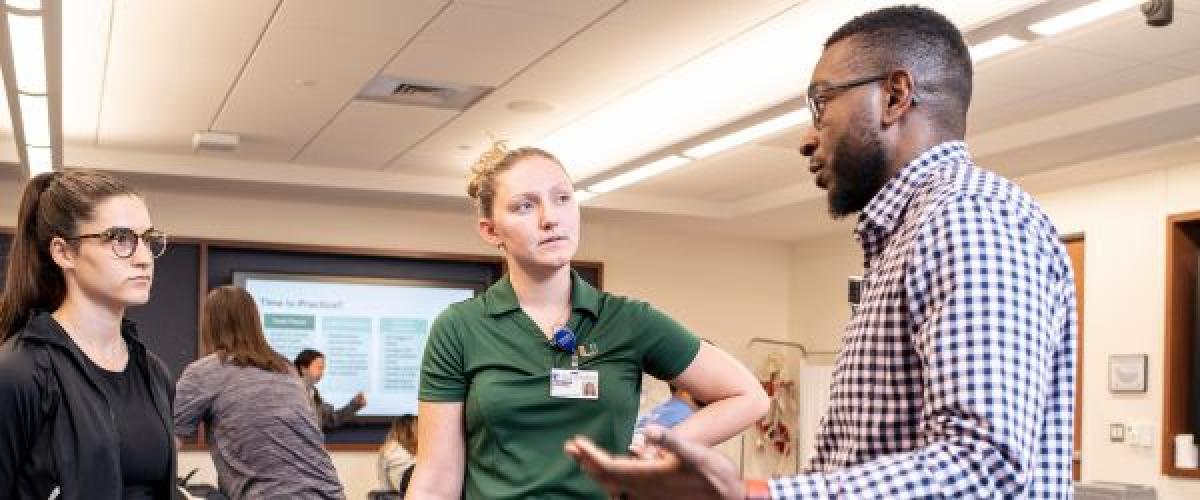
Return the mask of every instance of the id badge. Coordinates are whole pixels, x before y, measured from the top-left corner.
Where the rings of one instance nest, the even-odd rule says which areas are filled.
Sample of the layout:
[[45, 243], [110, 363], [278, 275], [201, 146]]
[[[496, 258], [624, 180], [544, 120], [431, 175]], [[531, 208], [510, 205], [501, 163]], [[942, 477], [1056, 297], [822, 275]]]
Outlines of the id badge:
[[550, 396], [558, 398], [585, 399], [598, 400], [599, 387], [598, 370], [584, 370], [562, 369], [555, 368], [551, 370], [550, 385]]

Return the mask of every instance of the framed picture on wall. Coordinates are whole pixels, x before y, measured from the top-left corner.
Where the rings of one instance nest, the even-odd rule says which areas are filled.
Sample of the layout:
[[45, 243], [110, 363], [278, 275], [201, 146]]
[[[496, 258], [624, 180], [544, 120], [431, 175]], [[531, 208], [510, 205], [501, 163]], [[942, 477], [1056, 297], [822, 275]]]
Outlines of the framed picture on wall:
[[1111, 355], [1109, 361], [1109, 391], [1115, 393], [1143, 393], [1147, 391], [1148, 354], [1121, 354], [1119, 355]]

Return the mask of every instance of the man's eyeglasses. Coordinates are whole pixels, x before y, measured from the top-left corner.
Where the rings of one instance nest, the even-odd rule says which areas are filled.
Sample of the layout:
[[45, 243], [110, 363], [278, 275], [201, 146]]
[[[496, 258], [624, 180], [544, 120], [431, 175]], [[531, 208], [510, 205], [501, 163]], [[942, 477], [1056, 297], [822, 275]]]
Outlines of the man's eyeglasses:
[[79, 240], [87, 238], [96, 238], [103, 242], [110, 243], [114, 255], [119, 258], [129, 258], [136, 252], [139, 242], [144, 242], [153, 258], [158, 258], [165, 252], [167, 245], [167, 233], [151, 228], [140, 234], [129, 228], [119, 227], [111, 227], [99, 233], [84, 234], [73, 237], [63, 237], [67, 240]]
[[821, 129], [821, 120], [827, 103], [846, 90], [859, 86], [886, 79], [889, 74], [881, 74], [881, 75], [851, 80], [846, 82], [830, 85], [824, 85], [810, 84], [806, 93], [806, 97], [810, 111], [812, 114], [812, 123], [814, 128]]

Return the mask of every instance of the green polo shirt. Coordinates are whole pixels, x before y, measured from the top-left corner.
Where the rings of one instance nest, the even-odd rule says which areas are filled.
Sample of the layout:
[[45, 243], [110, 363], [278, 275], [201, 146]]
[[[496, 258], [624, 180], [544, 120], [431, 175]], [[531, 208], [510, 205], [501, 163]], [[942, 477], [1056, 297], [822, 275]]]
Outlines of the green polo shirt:
[[642, 373], [670, 381], [689, 367], [700, 347], [699, 339], [680, 324], [643, 302], [598, 291], [572, 272], [571, 316], [568, 323], [589, 355], [579, 358], [579, 369], [599, 371], [598, 400], [551, 398], [549, 376], [552, 368], [571, 368], [571, 356], [553, 348], [532, 319], [522, 311], [507, 276], [479, 296], [450, 306], [434, 321], [423, 359], [419, 396], [423, 402], [464, 402], [466, 468], [463, 494], [468, 499], [608, 498], [563, 451], [564, 441], [575, 435], [585, 435], [612, 453], [627, 453], [639, 405]]

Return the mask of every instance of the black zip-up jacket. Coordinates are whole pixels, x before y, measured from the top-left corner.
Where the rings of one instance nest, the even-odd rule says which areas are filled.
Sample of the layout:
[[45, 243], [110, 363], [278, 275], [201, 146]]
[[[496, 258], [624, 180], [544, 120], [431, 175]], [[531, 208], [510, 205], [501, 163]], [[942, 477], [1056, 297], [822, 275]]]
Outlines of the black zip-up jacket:
[[[121, 500], [123, 496], [120, 450], [114, 412], [82, 353], [48, 312], [37, 312], [24, 327], [0, 348], [0, 499], [48, 499], [58, 489], [58, 499]], [[120, 332], [128, 343], [131, 367], [141, 370], [149, 384], [154, 406], [167, 433], [170, 450], [169, 476], [163, 478], [162, 491], [175, 492], [176, 458], [173, 429], [172, 408], [174, 389], [164, 364], [138, 340], [134, 323], [125, 319]]]

